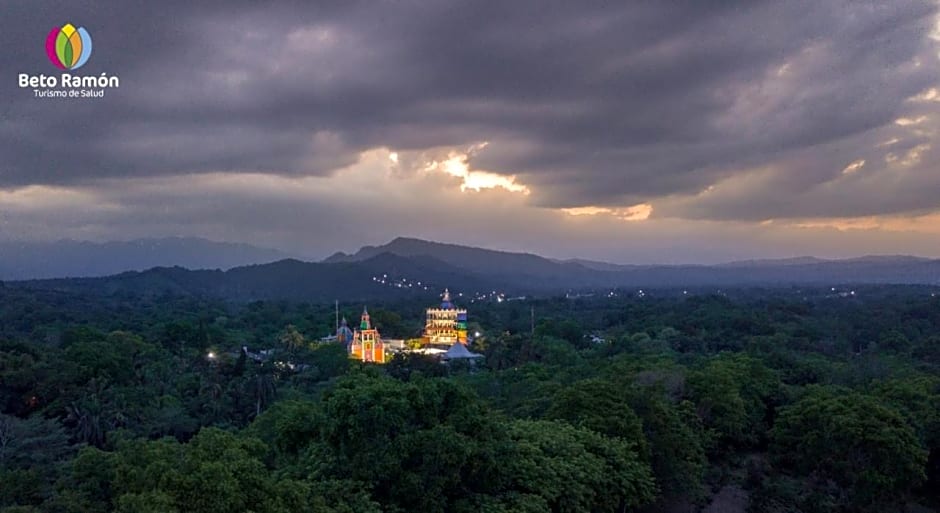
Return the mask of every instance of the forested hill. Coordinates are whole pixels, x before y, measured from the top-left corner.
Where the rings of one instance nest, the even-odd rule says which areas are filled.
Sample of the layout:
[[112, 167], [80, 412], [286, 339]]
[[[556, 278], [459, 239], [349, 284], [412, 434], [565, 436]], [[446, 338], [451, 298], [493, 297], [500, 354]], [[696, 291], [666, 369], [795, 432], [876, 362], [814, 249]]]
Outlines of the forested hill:
[[429, 258], [403, 258], [387, 253], [362, 262], [333, 264], [312, 263], [289, 259], [267, 264], [239, 267], [227, 271], [215, 270], [188, 270], [180, 267], [156, 268], [141, 272], [129, 272], [109, 277], [41, 280], [9, 282], [5, 286], [84, 293], [127, 294], [150, 296], [165, 295], [186, 295], [210, 297], [238, 301], [277, 299], [316, 301], [402, 298], [430, 294], [430, 289], [393, 285], [390, 277], [412, 276], [422, 277], [430, 283], [457, 288], [496, 287], [498, 283]]
[[556, 261], [533, 254], [506, 252], [410, 239], [397, 239], [384, 246], [364, 248], [354, 255], [337, 254], [322, 262], [304, 262], [291, 259], [265, 264], [238, 267], [228, 270], [189, 270], [179, 267], [164, 267], [97, 278], [57, 279], [8, 282], [7, 286], [95, 293], [126, 293], [146, 295], [176, 294], [205, 296], [240, 301], [264, 299], [331, 300], [385, 299], [432, 296], [446, 287], [469, 296], [500, 293], [508, 297], [530, 294], [551, 294], [569, 291], [602, 292], [617, 288], [643, 287], [700, 288], [725, 288], [745, 286], [785, 286], [798, 285], [831, 286], [858, 284], [940, 284], [940, 261], [910, 257], [868, 257], [845, 260], [796, 259], [738, 262], [719, 265], [657, 265], [631, 266], [582, 261]]

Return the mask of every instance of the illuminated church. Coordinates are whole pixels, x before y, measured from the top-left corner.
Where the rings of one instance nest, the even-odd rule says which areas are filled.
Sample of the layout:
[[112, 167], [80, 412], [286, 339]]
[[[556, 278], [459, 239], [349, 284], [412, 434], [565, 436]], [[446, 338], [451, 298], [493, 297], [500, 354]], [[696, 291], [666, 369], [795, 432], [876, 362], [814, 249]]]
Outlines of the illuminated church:
[[428, 345], [451, 346], [456, 343], [467, 345], [467, 311], [456, 307], [451, 300], [449, 290], [445, 289], [442, 302], [439, 308], [427, 308], [426, 313], [426, 324], [423, 337]]
[[337, 342], [346, 343], [350, 357], [364, 362], [381, 363], [386, 363], [386, 348], [377, 329], [372, 327], [367, 309], [364, 308], [358, 329], [351, 331], [348, 327], [345, 318], [337, 332]]
[[[434, 307], [426, 309], [426, 322], [421, 342], [425, 347], [420, 350], [426, 354], [443, 354], [447, 348], [459, 349], [456, 345], [466, 346], [468, 341], [467, 310], [458, 308], [452, 301], [449, 290], [445, 289], [440, 307]], [[359, 325], [355, 330], [350, 328], [345, 317], [338, 325], [334, 341], [346, 347], [350, 358], [364, 362], [384, 364], [388, 362], [396, 351], [409, 351], [403, 347], [403, 341], [384, 341], [378, 331], [372, 324], [368, 311], [364, 308]], [[332, 340], [334, 337], [328, 337], [323, 340]]]

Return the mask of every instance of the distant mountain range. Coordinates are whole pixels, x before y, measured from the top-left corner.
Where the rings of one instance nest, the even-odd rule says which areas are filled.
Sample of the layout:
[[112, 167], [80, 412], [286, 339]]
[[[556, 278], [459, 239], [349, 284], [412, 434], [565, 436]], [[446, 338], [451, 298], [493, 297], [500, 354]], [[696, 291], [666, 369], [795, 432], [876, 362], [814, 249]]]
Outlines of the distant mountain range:
[[[906, 256], [878, 256], [839, 260], [826, 260], [808, 257], [789, 259], [745, 261], [718, 265], [622, 265], [582, 260], [557, 261], [532, 254], [500, 251], [407, 238], [398, 238], [383, 246], [366, 246], [354, 254], [337, 253], [321, 262], [305, 262], [289, 259], [269, 263], [235, 267], [228, 270], [190, 270], [180, 267], [162, 267], [95, 278], [52, 279], [10, 282], [5, 286], [40, 288], [96, 293], [181, 294], [203, 295], [239, 301], [260, 299], [325, 300], [352, 300], [430, 296], [448, 287], [469, 297], [496, 291], [507, 295], [544, 294], [578, 290], [608, 290], [621, 287], [711, 287], [872, 284], [940, 284], [940, 261]], [[243, 248], [240, 258], [268, 255]]]
[[339, 252], [324, 260], [323, 263], [363, 262], [387, 253], [411, 259], [421, 257], [430, 258], [456, 268], [499, 283], [525, 285], [525, 287], [550, 288], [565, 288], [582, 285], [598, 285], [602, 283], [601, 278], [594, 270], [575, 262], [560, 262], [529, 253], [516, 253], [434, 242], [419, 239], [400, 237], [382, 246], [365, 246], [352, 256]]
[[141, 239], [128, 241], [98, 242], [63, 240], [52, 242], [18, 242], [0, 241], [0, 280], [15, 280], [45, 278], [105, 276], [133, 270], [144, 270], [159, 266], [179, 266], [191, 269], [224, 269], [251, 264], [279, 261], [290, 256], [280, 251], [260, 248], [245, 244], [216, 242], [198, 238], [174, 238]]

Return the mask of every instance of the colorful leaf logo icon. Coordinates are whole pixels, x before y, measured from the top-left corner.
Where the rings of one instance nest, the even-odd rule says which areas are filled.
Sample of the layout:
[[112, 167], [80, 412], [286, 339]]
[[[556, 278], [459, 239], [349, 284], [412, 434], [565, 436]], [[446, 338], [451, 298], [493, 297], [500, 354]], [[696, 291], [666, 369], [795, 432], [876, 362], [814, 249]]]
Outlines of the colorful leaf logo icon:
[[90, 57], [92, 50], [92, 39], [87, 30], [83, 27], [76, 29], [72, 24], [67, 24], [60, 28], [53, 28], [47, 36], [45, 48], [49, 59], [55, 66], [61, 69], [75, 70], [83, 66]]

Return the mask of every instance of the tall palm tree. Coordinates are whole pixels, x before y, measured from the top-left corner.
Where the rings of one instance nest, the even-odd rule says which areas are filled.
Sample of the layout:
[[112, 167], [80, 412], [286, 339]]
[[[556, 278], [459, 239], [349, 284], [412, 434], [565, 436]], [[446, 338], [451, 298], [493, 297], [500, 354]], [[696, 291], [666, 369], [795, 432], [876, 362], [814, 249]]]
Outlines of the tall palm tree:
[[67, 417], [67, 421], [74, 424], [73, 435], [79, 443], [85, 443], [92, 446], [100, 448], [104, 445], [106, 434], [102, 424], [100, 412], [94, 405], [88, 406], [80, 405], [74, 402], [66, 406]]
[[252, 382], [256, 406], [255, 416], [259, 416], [263, 408], [269, 405], [276, 395], [277, 391], [276, 378], [271, 369], [267, 369], [265, 366], [259, 369]]
[[298, 331], [294, 325], [290, 324], [285, 327], [284, 332], [280, 335], [279, 340], [280, 344], [285, 347], [290, 355], [293, 356], [298, 349], [302, 348], [305, 344], [305, 340], [302, 334]]
[[213, 423], [220, 417], [223, 410], [222, 398], [223, 396], [223, 387], [219, 382], [208, 381], [201, 386], [199, 392], [203, 410], [207, 411]]

